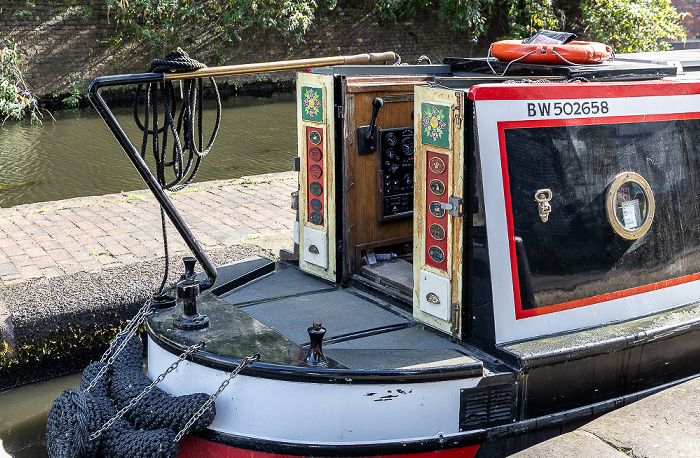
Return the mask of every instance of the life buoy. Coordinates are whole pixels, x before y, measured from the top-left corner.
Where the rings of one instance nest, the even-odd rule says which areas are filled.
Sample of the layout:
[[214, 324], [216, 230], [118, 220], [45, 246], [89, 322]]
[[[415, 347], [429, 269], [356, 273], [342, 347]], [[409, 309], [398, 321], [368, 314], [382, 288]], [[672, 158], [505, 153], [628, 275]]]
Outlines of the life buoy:
[[501, 60], [508, 61], [518, 60], [520, 62], [529, 63], [552, 64], [572, 63], [577, 64], [588, 64], [599, 63], [612, 58], [613, 52], [611, 48], [603, 43], [595, 42], [574, 41], [564, 44], [530, 44], [517, 40], [502, 40], [492, 44], [490, 50], [491, 54]]

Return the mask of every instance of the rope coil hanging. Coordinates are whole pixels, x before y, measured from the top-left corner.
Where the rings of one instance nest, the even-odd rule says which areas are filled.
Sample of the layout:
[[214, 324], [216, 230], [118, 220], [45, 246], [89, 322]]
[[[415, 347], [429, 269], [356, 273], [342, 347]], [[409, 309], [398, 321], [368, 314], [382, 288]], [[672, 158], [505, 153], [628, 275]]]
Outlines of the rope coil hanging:
[[[214, 78], [209, 78], [216, 100], [216, 109], [215, 122], [208, 143], [204, 147], [204, 135], [203, 124], [204, 112], [203, 95], [204, 91], [202, 78], [181, 80], [182, 105], [178, 113], [175, 87], [171, 81], [143, 84], [137, 86], [133, 102], [133, 115], [136, 125], [143, 134], [140, 152], [142, 159], [146, 159], [149, 140], [153, 157], [155, 161], [155, 176], [162, 189], [176, 192], [189, 185], [194, 179], [199, 169], [202, 158], [208, 154], [213, 145], [220, 126], [222, 109], [220, 95]], [[207, 66], [189, 57], [186, 52], [179, 48], [167, 54], [164, 59], [156, 59], [151, 62], [148, 73], [156, 73], [196, 70]], [[163, 238], [165, 265], [164, 274], [158, 293], [163, 294], [169, 272], [169, 255], [164, 211], [161, 208], [161, 222]], [[139, 105], [143, 98], [143, 122], [139, 116]], [[159, 118], [159, 105], [163, 108], [163, 123]], [[168, 149], [169, 136], [172, 136], [172, 147]], [[166, 170], [170, 170], [170, 176], [166, 176]]]
[[[184, 80], [182, 84], [182, 105], [178, 113], [175, 87], [171, 81], [152, 83], [137, 86], [133, 107], [133, 114], [136, 125], [143, 133], [140, 155], [145, 159], [150, 137], [156, 168], [156, 176], [161, 187], [166, 190], [175, 191], [180, 190], [192, 182], [198, 171], [202, 158], [211, 150], [220, 126], [221, 116], [221, 99], [214, 78], [209, 78], [216, 100], [216, 113], [215, 124], [206, 147], [203, 144], [204, 135], [203, 128], [203, 80], [200, 78]], [[169, 71], [195, 70], [207, 66], [189, 57], [185, 51], [179, 49], [170, 53], [163, 59], [157, 59], [152, 62], [147, 72], [158, 73]], [[139, 116], [139, 105], [143, 94], [143, 122]], [[173, 176], [171, 180], [165, 176], [165, 168], [171, 168]], [[163, 122], [160, 126], [159, 111], [160, 103], [163, 108]], [[169, 136], [172, 136], [172, 148], [168, 148]]]

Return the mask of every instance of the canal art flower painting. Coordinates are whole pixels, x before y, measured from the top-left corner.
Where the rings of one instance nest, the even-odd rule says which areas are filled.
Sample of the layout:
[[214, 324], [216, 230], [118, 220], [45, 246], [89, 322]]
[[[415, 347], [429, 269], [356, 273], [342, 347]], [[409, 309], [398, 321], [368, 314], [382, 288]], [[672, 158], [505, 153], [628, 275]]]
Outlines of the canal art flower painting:
[[323, 117], [322, 114], [323, 107], [322, 102], [322, 88], [306, 87], [302, 87], [302, 108], [303, 106], [302, 114], [302, 118], [307, 121], [322, 122]]
[[448, 129], [449, 121], [448, 115], [449, 111], [449, 107], [428, 103], [422, 103], [421, 112], [422, 134], [422, 142], [444, 147], [449, 147], [449, 133]]

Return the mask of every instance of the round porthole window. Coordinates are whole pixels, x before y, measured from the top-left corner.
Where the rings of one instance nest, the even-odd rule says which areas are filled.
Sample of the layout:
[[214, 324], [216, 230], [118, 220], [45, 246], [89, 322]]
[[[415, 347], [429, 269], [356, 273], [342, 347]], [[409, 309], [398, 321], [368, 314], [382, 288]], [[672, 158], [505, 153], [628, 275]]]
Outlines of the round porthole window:
[[615, 177], [608, 189], [606, 204], [607, 217], [614, 231], [623, 238], [631, 240], [638, 239], [648, 231], [653, 221], [655, 208], [654, 197], [650, 186], [642, 176], [634, 172], [623, 172]]

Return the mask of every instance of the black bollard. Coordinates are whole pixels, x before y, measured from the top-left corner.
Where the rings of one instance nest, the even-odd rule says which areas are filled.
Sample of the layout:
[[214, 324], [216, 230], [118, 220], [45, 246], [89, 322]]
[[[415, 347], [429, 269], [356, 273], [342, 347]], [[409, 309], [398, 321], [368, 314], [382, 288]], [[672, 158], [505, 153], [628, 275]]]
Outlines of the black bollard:
[[178, 302], [182, 304], [183, 310], [183, 314], [178, 317], [174, 320], [174, 326], [179, 329], [184, 330], [200, 330], [209, 327], [209, 318], [205, 315], [200, 315], [197, 311], [196, 299], [199, 294], [199, 283], [190, 279], [182, 281], [178, 285]]
[[322, 326], [320, 322], [314, 322], [312, 327], [307, 328], [310, 339], [310, 349], [304, 361], [310, 366], [325, 366], [328, 362], [327, 358], [323, 355], [322, 348], [322, 341], [326, 331]]

